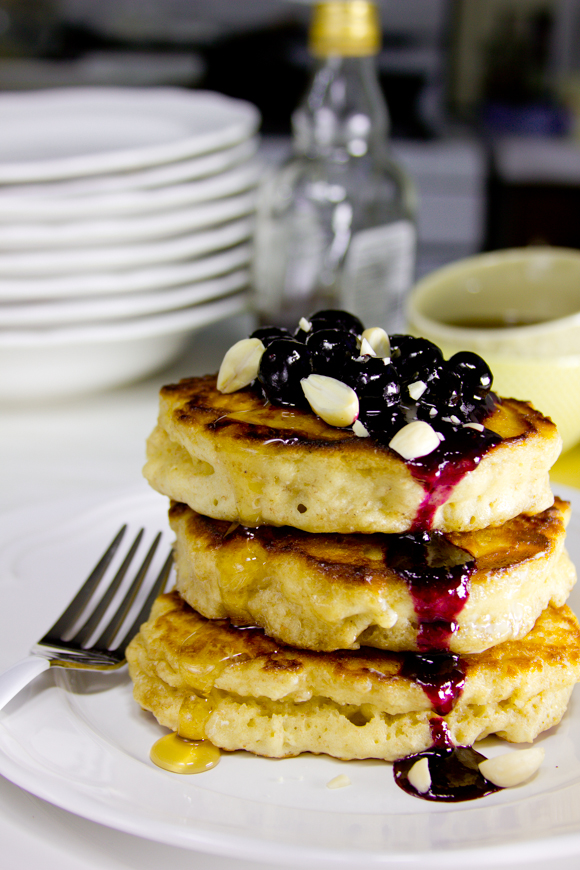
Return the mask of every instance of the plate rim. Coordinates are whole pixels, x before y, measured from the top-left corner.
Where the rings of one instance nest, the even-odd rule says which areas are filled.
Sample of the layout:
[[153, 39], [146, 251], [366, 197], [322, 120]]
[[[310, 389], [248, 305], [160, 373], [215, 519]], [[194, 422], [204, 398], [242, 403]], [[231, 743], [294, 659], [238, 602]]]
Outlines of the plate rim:
[[81, 247], [50, 251], [20, 251], [13, 253], [0, 252], [0, 281], [6, 277], [14, 278], [19, 276], [26, 279], [44, 274], [53, 277], [73, 274], [93, 269], [108, 272], [115, 269], [145, 268], [152, 265], [165, 264], [223, 250], [250, 238], [254, 228], [254, 218], [250, 213], [207, 229], [201, 228], [183, 235], [145, 241], [132, 241], [116, 246], [112, 244], [92, 247]]
[[26, 350], [30, 348], [45, 349], [52, 347], [58, 348], [81, 343], [109, 343], [145, 339], [155, 336], [173, 334], [188, 333], [193, 329], [208, 325], [215, 320], [240, 314], [248, 309], [251, 297], [249, 291], [242, 289], [233, 292], [227, 296], [192, 305], [179, 309], [103, 323], [72, 325], [68, 327], [51, 328], [0, 330], [0, 352], [9, 352], [12, 348]]
[[41, 199], [49, 199], [54, 192], [60, 200], [89, 197], [106, 190], [111, 194], [153, 190], [189, 180], [193, 181], [209, 178], [231, 168], [239, 166], [255, 157], [259, 147], [259, 135], [254, 135], [249, 138], [222, 149], [168, 163], [131, 169], [119, 172], [114, 171], [100, 176], [85, 176], [34, 182], [15, 183], [7, 186], [5, 190], [0, 190], [0, 206], [4, 196], [11, 198], [24, 194], [34, 200], [34, 194], [40, 194]]
[[152, 188], [135, 188], [85, 196], [51, 197], [20, 197], [0, 192], [0, 225], [40, 223], [47, 225], [76, 220], [94, 221], [96, 216], [101, 220], [160, 213], [176, 208], [198, 205], [232, 196], [257, 186], [264, 168], [258, 158], [251, 158], [211, 175], [175, 184], [167, 184]]
[[78, 247], [87, 246], [91, 248], [120, 244], [137, 244], [157, 241], [183, 234], [199, 232], [254, 213], [256, 205], [256, 185], [245, 190], [227, 196], [144, 214], [103, 216], [88, 220], [71, 220], [54, 224], [46, 223], [16, 223], [0, 224], [0, 258], [16, 255], [37, 253], [42, 256], [46, 251], [74, 255]]
[[126, 318], [152, 315], [210, 302], [250, 285], [251, 273], [248, 264], [232, 270], [224, 274], [174, 287], [143, 293], [134, 293], [102, 298], [82, 297], [51, 300], [6, 306], [2, 314], [3, 328], [20, 329], [40, 329], [58, 326], [73, 326], [94, 321], [107, 322]]
[[0, 119], [26, 114], [36, 107], [70, 107], [90, 101], [94, 104], [109, 101], [109, 106], [118, 107], [125, 103], [147, 107], [150, 112], [158, 106], [163, 107], [165, 117], [171, 104], [183, 110], [184, 118], [198, 106], [212, 104], [214, 109], [218, 104], [225, 114], [229, 114], [228, 125], [219, 130], [179, 137], [175, 140], [155, 145], [134, 146], [105, 152], [87, 152], [68, 157], [22, 162], [7, 162], [0, 160], [0, 184], [22, 183], [98, 175], [140, 167], [144, 168], [208, 153], [214, 150], [221, 150], [252, 136], [257, 130], [261, 121], [259, 110], [252, 103], [207, 90], [189, 90], [177, 87], [133, 88], [94, 87], [82, 88], [49, 88], [44, 91], [2, 94], [0, 98]]
[[[62, 275], [43, 278], [0, 279], [0, 301], [14, 303], [41, 299], [45, 304], [53, 298], [64, 299], [80, 298], [100, 294], [107, 295], [121, 293], [159, 292], [184, 283], [195, 283], [223, 275], [237, 268], [247, 267], [251, 260], [252, 247], [249, 240], [242, 240], [227, 248], [202, 254], [190, 260], [160, 263], [147, 268], [134, 267], [121, 273], [113, 272]], [[130, 277], [125, 286], [119, 287], [119, 279]], [[194, 277], [187, 273], [187, 267], [192, 268]], [[196, 276], [196, 269], [201, 272], [202, 277]]]

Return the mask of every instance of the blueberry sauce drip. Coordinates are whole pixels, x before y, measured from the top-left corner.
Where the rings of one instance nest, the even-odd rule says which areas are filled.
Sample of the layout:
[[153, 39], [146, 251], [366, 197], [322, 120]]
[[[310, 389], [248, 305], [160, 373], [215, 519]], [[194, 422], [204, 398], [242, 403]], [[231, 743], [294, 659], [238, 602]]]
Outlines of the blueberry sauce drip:
[[465, 672], [463, 663], [460, 657], [455, 654], [435, 651], [431, 653], [408, 653], [404, 654], [400, 675], [409, 679], [421, 686], [437, 714], [441, 716], [447, 715], [453, 708], [463, 690], [465, 682]]
[[443, 651], [448, 650], [450, 637], [457, 628], [456, 618], [465, 605], [469, 594], [470, 578], [475, 569], [475, 560], [467, 551], [455, 546], [440, 532], [420, 532], [395, 536], [393, 547], [387, 547], [385, 559], [388, 566], [406, 581], [410, 591], [419, 625], [417, 643], [420, 651], [434, 650]]
[[438, 716], [436, 717], [432, 717], [429, 724], [430, 726], [431, 737], [433, 741], [433, 748], [437, 747], [441, 749], [450, 748], [455, 748], [455, 745], [453, 741], [446, 722]]
[[437, 449], [428, 455], [407, 461], [410, 472], [423, 486], [425, 494], [413, 522], [412, 531], [431, 528], [437, 509], [445, 503], [454, 488], [464, 476], [475, 469], [488, 450], [502, 441], [501, 437], [485, 427], [482, 432], [471, 428], [450, 428], [444, 432], [445, 439]]
[[[433, 801], [456, 802], [480, 798], [499, 791], [499, 787], [486, 780], [477, 767], [486, 757], [469, 746], [454, 746], [446, 725], [443, 720], [434, 717], [431, 721], [431, 731], [434, 743], [432, 747], [424, 751], [396, 761], [393, 766], [394, 778], [397, 785], [410, 795]], [[423, 758], [427, 758], [431, 780], [430, 788], [423, 793], [417, 791], [409, 780], [409, 772], [415, 763]]]

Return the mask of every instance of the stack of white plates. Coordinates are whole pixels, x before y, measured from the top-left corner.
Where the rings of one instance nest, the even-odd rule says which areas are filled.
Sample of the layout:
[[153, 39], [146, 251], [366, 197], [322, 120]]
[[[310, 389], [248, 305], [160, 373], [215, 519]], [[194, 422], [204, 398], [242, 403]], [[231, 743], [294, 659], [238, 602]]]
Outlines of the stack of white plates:
[[247, 307], [253, 215], [260, 168], [256, 160], [259, 113], [252, 105], [214, 93], [168, 88], [140, 89], [81, 88], [0, 95], [0, 391], [0, 398], [54, 397], [106, 388], [143, 377], [175, 359], [193, 331], [214, 321], [241, 312]]

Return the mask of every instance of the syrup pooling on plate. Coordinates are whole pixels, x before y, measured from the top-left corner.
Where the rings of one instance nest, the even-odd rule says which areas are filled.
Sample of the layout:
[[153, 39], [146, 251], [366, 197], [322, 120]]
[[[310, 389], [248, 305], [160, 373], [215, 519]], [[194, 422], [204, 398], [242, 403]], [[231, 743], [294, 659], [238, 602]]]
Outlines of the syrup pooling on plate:
[[182, 774], [194, 774], [204, 772], [213, 768], [220, 762], [220, 749], [207, 740], [192, 741], [182, 737], [173, 732], [159, 739], [151, 749], [150, 758], [156, 765], [170, 772]]

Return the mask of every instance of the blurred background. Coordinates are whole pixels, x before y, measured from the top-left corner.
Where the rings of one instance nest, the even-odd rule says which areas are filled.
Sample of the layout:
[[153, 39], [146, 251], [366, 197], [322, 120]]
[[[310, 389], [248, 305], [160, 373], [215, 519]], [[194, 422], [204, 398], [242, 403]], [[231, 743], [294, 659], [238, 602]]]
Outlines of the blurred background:
[[[8, 374], [0, 384], [0, 396], [12, 400], [31, 390], [48, 398], [59, 383], [63, 392], [111, 386], [154, 371], [175, 356], [190, 332], [243, 309], [252, 290], [251, 268], [252, 218], [259, 180], [291, 153], [291, 117], [308, 85], [314, 63], [306, 48], [311, 0], [0, 0], [0, 109], [4, 112], [0, 145], [0, 348], [3, 370], [19, 370], [21, 381]], [[379, 81], [390, 112], [390, 138], [394, 159], [408, 171], [418, 193], [415, 281], [444, 265], [481, 252], [524, 246], [552, 245], [580, 249], [580, 0], [379, 0], [383, 44], [377, 59]], [[184, 102], [164, 112], [153, 90], [161, 85], [176, 88], [182, 96], [207, 90], [244, 103], [244, 127], [221, 140], [174, 154], [171, 146], [199, 134]], [[88, 150], [122, 151], [134, 122], [134, 146], [166, 142], [169, 150], [148, 162], [93, 167], [84, 175], [66, 165], [68, 151], [83, 155], [84, 139], [97, 138]], [[92, 108], [74, 100], [74, 92], [95, 86], [118, 88], [127, 112], [108, 105], [100, 128]], [[54, 119], [41, 120], [32, 100], [53, 88], [66, 95]], [[103, 376], [104, 341], [123, 351], [114, 374]], [[87, 342], [94, 342], [94, 355], [87, 361], [94, 383], [77, 367], [75, 383], [69, 361], [89, 352]], [[143, 331], [168, 334], [157, 356], [141, 340]], [[129, 368], [127, 358], [139, 344], [141, 358]], [[22, 119], [27, 112], [36, 132], [30, 134]], [[46, 372], [43, 384], [37, 380], [39, 368]]]
[[[580, 0], [382, 0], [383, 47], [378, 62], [381, 82], [390, 110], [395, 154], [414, 176], [420, 195], [418, 276], [441, 264], [473, 252], [516, 245], [543, 243], [580, 247], [580, 144]], [[311, 62], [305, 47], [310, 4], [278, 0], [98, 0], [0, 0], [0, 89], [9, 90], [82, 85], [173, 85], [214, 90], [253, 102], [262, 111], [263, 148], [274, 160], [282, 157], [288, 144], [291, 115], [306, 86]]]

